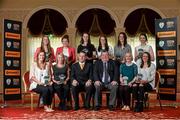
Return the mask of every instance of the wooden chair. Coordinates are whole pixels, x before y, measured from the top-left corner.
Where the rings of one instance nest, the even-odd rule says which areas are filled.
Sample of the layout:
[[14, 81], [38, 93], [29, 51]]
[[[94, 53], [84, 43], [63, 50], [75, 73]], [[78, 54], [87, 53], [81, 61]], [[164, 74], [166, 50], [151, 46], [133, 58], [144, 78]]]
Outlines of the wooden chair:
[[24, 86], [24, 93], [22, 93], [22, 104], [24, 104], [24, 100], [26, 95], [30, 95], [31, 103], [31, 109], [33, 112], [33, 105], [34, 107], [33, 103], [34, 101], [33, 98], [34, 100], [34, 95], [38, 95], [39, 96], [38, 99], [38, 103], [37, 107], [39, 107], [40, 103], [40, 95], [35, 92], [29, 90], [30, 85], [29, 76], [29, 71], [27, 71], [23, 74], [23, 78], [22, 78]]
[[149, 94], [156, 94], [157, 95], [157, 99], [158, 99], [161, 110], [162, 110], [162, 106], [160, 98], [159, 89], [159, 85], [161, 77], [160, 73], [157, 71], [156, 70], [155, 81], [155, 86], [153, 90], [149, 92], [146, 92], [145, 95], [147, 94], [147, 101], [146, 99], [145, 104], [146, 102], [148, 109], [149, 107], [150, 100], [148, 99], [150, 99]]

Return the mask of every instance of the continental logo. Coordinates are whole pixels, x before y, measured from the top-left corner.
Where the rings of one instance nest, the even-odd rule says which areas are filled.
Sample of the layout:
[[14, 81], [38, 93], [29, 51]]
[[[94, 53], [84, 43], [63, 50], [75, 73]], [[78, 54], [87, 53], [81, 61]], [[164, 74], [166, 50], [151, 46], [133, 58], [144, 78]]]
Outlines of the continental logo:
[[5, 51], [5, 57], [14, 57], [19, 58], [20, 56], [20, 52], [9, 51]]
[[160, 92], [159, 90], [160, 94], [175, 94], [176, 92], [175, 88], [159, 88]]
[[7, 95], [16, 94], [20, 94], [20, 88], [8, 88], [6, 89], [5, 90], [5, 94]]
[[20, 76], [20, 70], [5, 70], [5, 75], [8, 76]]
[[158, 71], [159, 71], [161, 75], [176, 75], [176, 69], [158, 69]]
[[172, 37], [176, 37], [176, 31], [167, 31], [165, 32], [157, 32], [157, 37], [159, 38]]
[[5, 32], [5, 38], [14, 39], [20, 40], [21, 36], [20, 34], [15, 33]]
[[176, 50], [158, 50], [158, 56], [176, 56]]

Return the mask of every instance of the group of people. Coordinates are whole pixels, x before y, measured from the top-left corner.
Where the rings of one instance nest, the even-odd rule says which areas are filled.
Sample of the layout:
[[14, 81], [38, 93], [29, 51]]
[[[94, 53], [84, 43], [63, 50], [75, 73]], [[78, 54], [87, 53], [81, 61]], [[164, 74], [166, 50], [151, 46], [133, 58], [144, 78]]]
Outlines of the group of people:
[[74, 102], [74, 110], [79, 110], [79, 93], [84, 90], [86, 94], [85, 97], [84, 106], [87, 110], [91, 110], [90, 102], [93, 96], [95, 103], [94, 110], [98, 110], [102, 107], [101, 96], [101, 91], [106, 89], [110, 91], [109, 101], [108, 106], [109, 110], [114, 110], [116, 104], [117, 98], [120, 99], [120, 103], [122, 106], [122, 110], [130, 110], [130, 94], [132, 93], [134, 98], [135, 106], [134, 111], [139, 112], [143, 111], [144, 92], [152, 90], [154, 88], [155, 80], [155, 72], [156, 70], [155, 66], [152, 62], [154, 59], [154, 54], [153, 50], [151, 46], [147, 44], [147, 38], [146, 34], [140, 34], [139, 38], [140, 42], [139, 46], [135, 47], [135, 57], [136, 65], [133, 61], [132, 50], [131, 46], [127, 43], [127, 37], [125, 33], [121, 32], [118, 37], [118, 42], [114, 49], [108, 45], [107, 39], [105, 35], [101, 35], [99, 38], [99, 44], [97, 48], [91, 43], [89, 34], [85, 32], [82, 36], [80, 43], [77, 49], [77, 57], [75, 48], [69, 46], [69, 39], [68, 35], [64, 35], [61, 40], [63, 46], [58, 48], [57, 49], [54, 55], [54, 50], [51, 46], [48, 36], [43, 36], [42, 39], [41, 45], [36, 51], [34, 55], [34, 62], [31, 66], [30, 73], [30, 82], [31, 80], [30, 90], [34, 91], [40, 94], [43, 101], [44, 109], [46, 112], [50, 112], [55, 111], [51, 108], [52, 98], [56, 92], [60, 100], [59, 109], [66, 110], [68, 109], [67, 106], [72, 94]]

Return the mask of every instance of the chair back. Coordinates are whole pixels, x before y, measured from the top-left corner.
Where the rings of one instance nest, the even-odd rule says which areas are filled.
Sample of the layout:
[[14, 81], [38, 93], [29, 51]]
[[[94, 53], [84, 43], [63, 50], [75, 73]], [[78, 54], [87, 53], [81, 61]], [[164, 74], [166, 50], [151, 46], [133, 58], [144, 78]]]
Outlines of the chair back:
[[29, 73], [31, 72], [27, 71], [23, 74], [23, 80], [24, 88], [25, 92], [29, 91], [30, 84], [29, 77]]
[[155, 76], [155, 87], [154, 87], [156, 90], [157, 93], [159, 90], [159, 85], [161, 77], [160, 73], [158, 72], [160, 71], [156, 71]]

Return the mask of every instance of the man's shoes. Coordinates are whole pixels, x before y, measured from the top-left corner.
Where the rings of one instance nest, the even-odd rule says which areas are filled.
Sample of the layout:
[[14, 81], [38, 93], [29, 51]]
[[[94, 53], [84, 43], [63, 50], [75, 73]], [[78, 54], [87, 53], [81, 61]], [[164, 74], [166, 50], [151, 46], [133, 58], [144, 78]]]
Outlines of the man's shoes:
[[109, 105], [109, 111], [114, 111], [114, 109], [113, 105]]
[[96, 111], [100, 110], [100, 106], [95, 106], [94, 110]]

